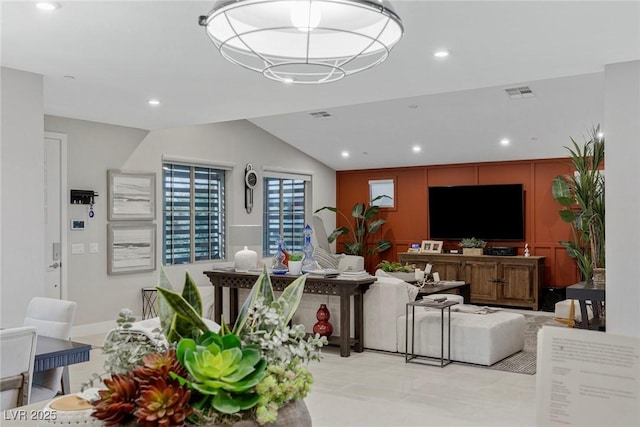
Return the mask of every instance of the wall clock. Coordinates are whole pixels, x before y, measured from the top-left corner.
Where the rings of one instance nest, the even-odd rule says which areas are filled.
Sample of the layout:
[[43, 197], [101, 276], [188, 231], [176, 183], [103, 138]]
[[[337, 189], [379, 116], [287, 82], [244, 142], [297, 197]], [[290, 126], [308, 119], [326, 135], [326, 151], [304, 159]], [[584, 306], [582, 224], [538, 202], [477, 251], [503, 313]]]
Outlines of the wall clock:
[[253, 191], [258, 181], [257, 173], [253, 169], [251, 164], [247, 164], [245, 170], [245, 208], [247, 213], [251, 213], [253, 206]]

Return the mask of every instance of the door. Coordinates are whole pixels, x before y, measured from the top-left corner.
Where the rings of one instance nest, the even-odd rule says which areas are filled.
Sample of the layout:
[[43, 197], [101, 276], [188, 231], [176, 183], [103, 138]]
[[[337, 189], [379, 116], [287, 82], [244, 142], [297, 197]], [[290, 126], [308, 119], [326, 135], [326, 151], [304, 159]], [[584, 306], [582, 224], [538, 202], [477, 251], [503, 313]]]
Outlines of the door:
[[470, 283], [471, 291], [471, 302], [479, 302], [492, 303], [497, 301], [499, 297], [498, 288], [499, 284], [498, 279], [499, 278], [498, 263], [489, 261], [488, 262], [480, 261], [465, 261], [465, 268], [466, 272], [465, 277], [465, 281]]
[[535, 301], [534, 296], [534, 264], [525, 265], [515, 263], [503, 262], [503, 271], [504, 275], [503, 290], [503, 299], [509, 302], [519, 302], [527, 304], [531, 304]]
[[44, 241], [45, 263], [45, 271], [44, 296], [51, 298], [66, 298], [65, 280], [66, 232], [66, 139], [65, 135], [45, 132], [44, 145], [44, 173], [45, 183], [44, 187], [45, 231]]

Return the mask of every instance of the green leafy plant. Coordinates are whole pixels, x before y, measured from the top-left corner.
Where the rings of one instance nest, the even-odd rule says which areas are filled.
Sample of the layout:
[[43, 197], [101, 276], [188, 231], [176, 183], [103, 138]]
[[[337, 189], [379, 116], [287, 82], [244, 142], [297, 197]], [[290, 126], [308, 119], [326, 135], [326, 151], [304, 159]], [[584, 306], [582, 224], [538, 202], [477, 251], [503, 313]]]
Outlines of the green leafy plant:
[[326, 206], [316, 210], [315, 213], [327, 210], [341, 215], [345, 220], [349, 227], [337, 227], [328, 237], [329, 244], [333, 242], [341, 235], [349, 235], [352, 241], [344, 243], [345, 252], [352, 255], [357, 255], [364, 256], [366, 253], [371, 254], [384, 252], [393, 246], [389, 240], [383, 239], [376, 241], [374, 249], [367, 246], [369, 236], [377, 232], [386, 221], [384, 218], [377, 218], [380, 207], [370, 204], [382, 198], [391, 198], [388, 196], [382, 195], [375, 198], [367, 205], [364, 203], [356, 203], [353, 207], [351, 214], [354, 221], [352, 222], [345, 214], [335, 207], [330, 207]]
[[415, 270], [415, 265], [404, 264], [397, 262], [392, 262], [385, 260], [378, 264], [376, 268], [380, 269], [386, 272], [396, 272], [413, 273]]
[[458, 245], [463, 248], [483, 248], [486, 246], [486, 242], [480, 239], [478, 239], [474, 237], [470, 238], [465, 238], [460, 241]]
[[[183, 425], [185, 421], [194, 425], [227, 424], [242, 420], [254, 420], [262, 425], [276, 420], [280, 409], [290, 401], [302, 399], [309, 393], [313, 379], [306, 366], [309, 361], [321, 359], [321, 347], [327, 344], [326, 338], [318, 335], [308, 336], [303, 325], [292, 325], [291, 321], [303, 294], [306, 274], [291, 282], [277, 298], [266, 267], [252, 288], [240, 311], [232, 332], [224, 322], [217, 333], [209, 330], [201, 316], [201, 299], [196, 286], [187, 274], [185, 288], [181, 294], [174, 292], [166, 274], [161, 270], [158, 289], [161, 316], [165, 316], [166, 345], [172, 348], [165, 353], [149, 346], [149, 354], [128, 363], [131, 368], [121, 373], [113, 373], [95, 406], [94, 416], [114, 425], [135, 419], [139, 425]], [[124, 320], [131, 321], [130, 312], [125, 312]], [[129, 350], [119, 353], [128, 357]]]
[[303, 259], [303, 255], [302, 254], [298, 254], [294, 253], [295, 254], [291, 254], [289, 258], [289, 261], [301, 261]]
[[591, 281], [594, 268], [605, 268], [605, 186], [604, 175], [599, 171], [603, 165], [605, 156], [605, 139], [600, 133], [600, 126], [591, 129], [585, 143], [581, 146], [571, 137], [572, 147], [565, 147], [568, 151], [574, 173], [558, 176], [553, 180], [552, 189], [553, 198], [563, 207], [559, 212], [560, 219], [571, 224], [573, 240], [560, 242], [567, 250], [569, 255], [576, 259], [582, 281]]

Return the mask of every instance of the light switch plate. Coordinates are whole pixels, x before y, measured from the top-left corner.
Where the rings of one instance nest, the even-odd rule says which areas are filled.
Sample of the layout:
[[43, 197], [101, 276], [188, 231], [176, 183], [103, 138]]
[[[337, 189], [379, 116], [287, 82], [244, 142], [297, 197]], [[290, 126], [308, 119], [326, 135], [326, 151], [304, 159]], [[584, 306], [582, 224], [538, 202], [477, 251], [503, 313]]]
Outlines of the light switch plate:
[[89, 246], [89, 252], [92, 253], [98, 253], [99, 251], [99, 244], [97, 243], [90, 243]]
[[72, 254], [81, 254], [85, 253], [85, 244], [83, 243], [76, 243], [71, 245]]

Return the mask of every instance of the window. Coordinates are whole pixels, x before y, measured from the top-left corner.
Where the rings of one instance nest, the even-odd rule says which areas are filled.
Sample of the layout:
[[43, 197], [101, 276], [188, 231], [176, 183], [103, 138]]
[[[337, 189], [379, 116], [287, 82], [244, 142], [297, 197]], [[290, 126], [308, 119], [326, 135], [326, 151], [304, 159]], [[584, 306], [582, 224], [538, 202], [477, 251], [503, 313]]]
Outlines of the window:
[[263, 240], [264, 256], [270, 256], [277, 250], [276, 240], [278, 235], [282, 236], [285, 242], [287, 251], [292, 252], [301, 252], [304, 244], [304, 237], [303, 230], [306, 224], [306, 200], [307, 180], [300, 178], [267, 177], [264, 180], [264, 207], [263, 230]]
[[225, 236], [225, 171], [213, 168], [163, 163], [163, 261], [165, 265], [191, 263], [196, 261], [218, 259], [224, 258]]

